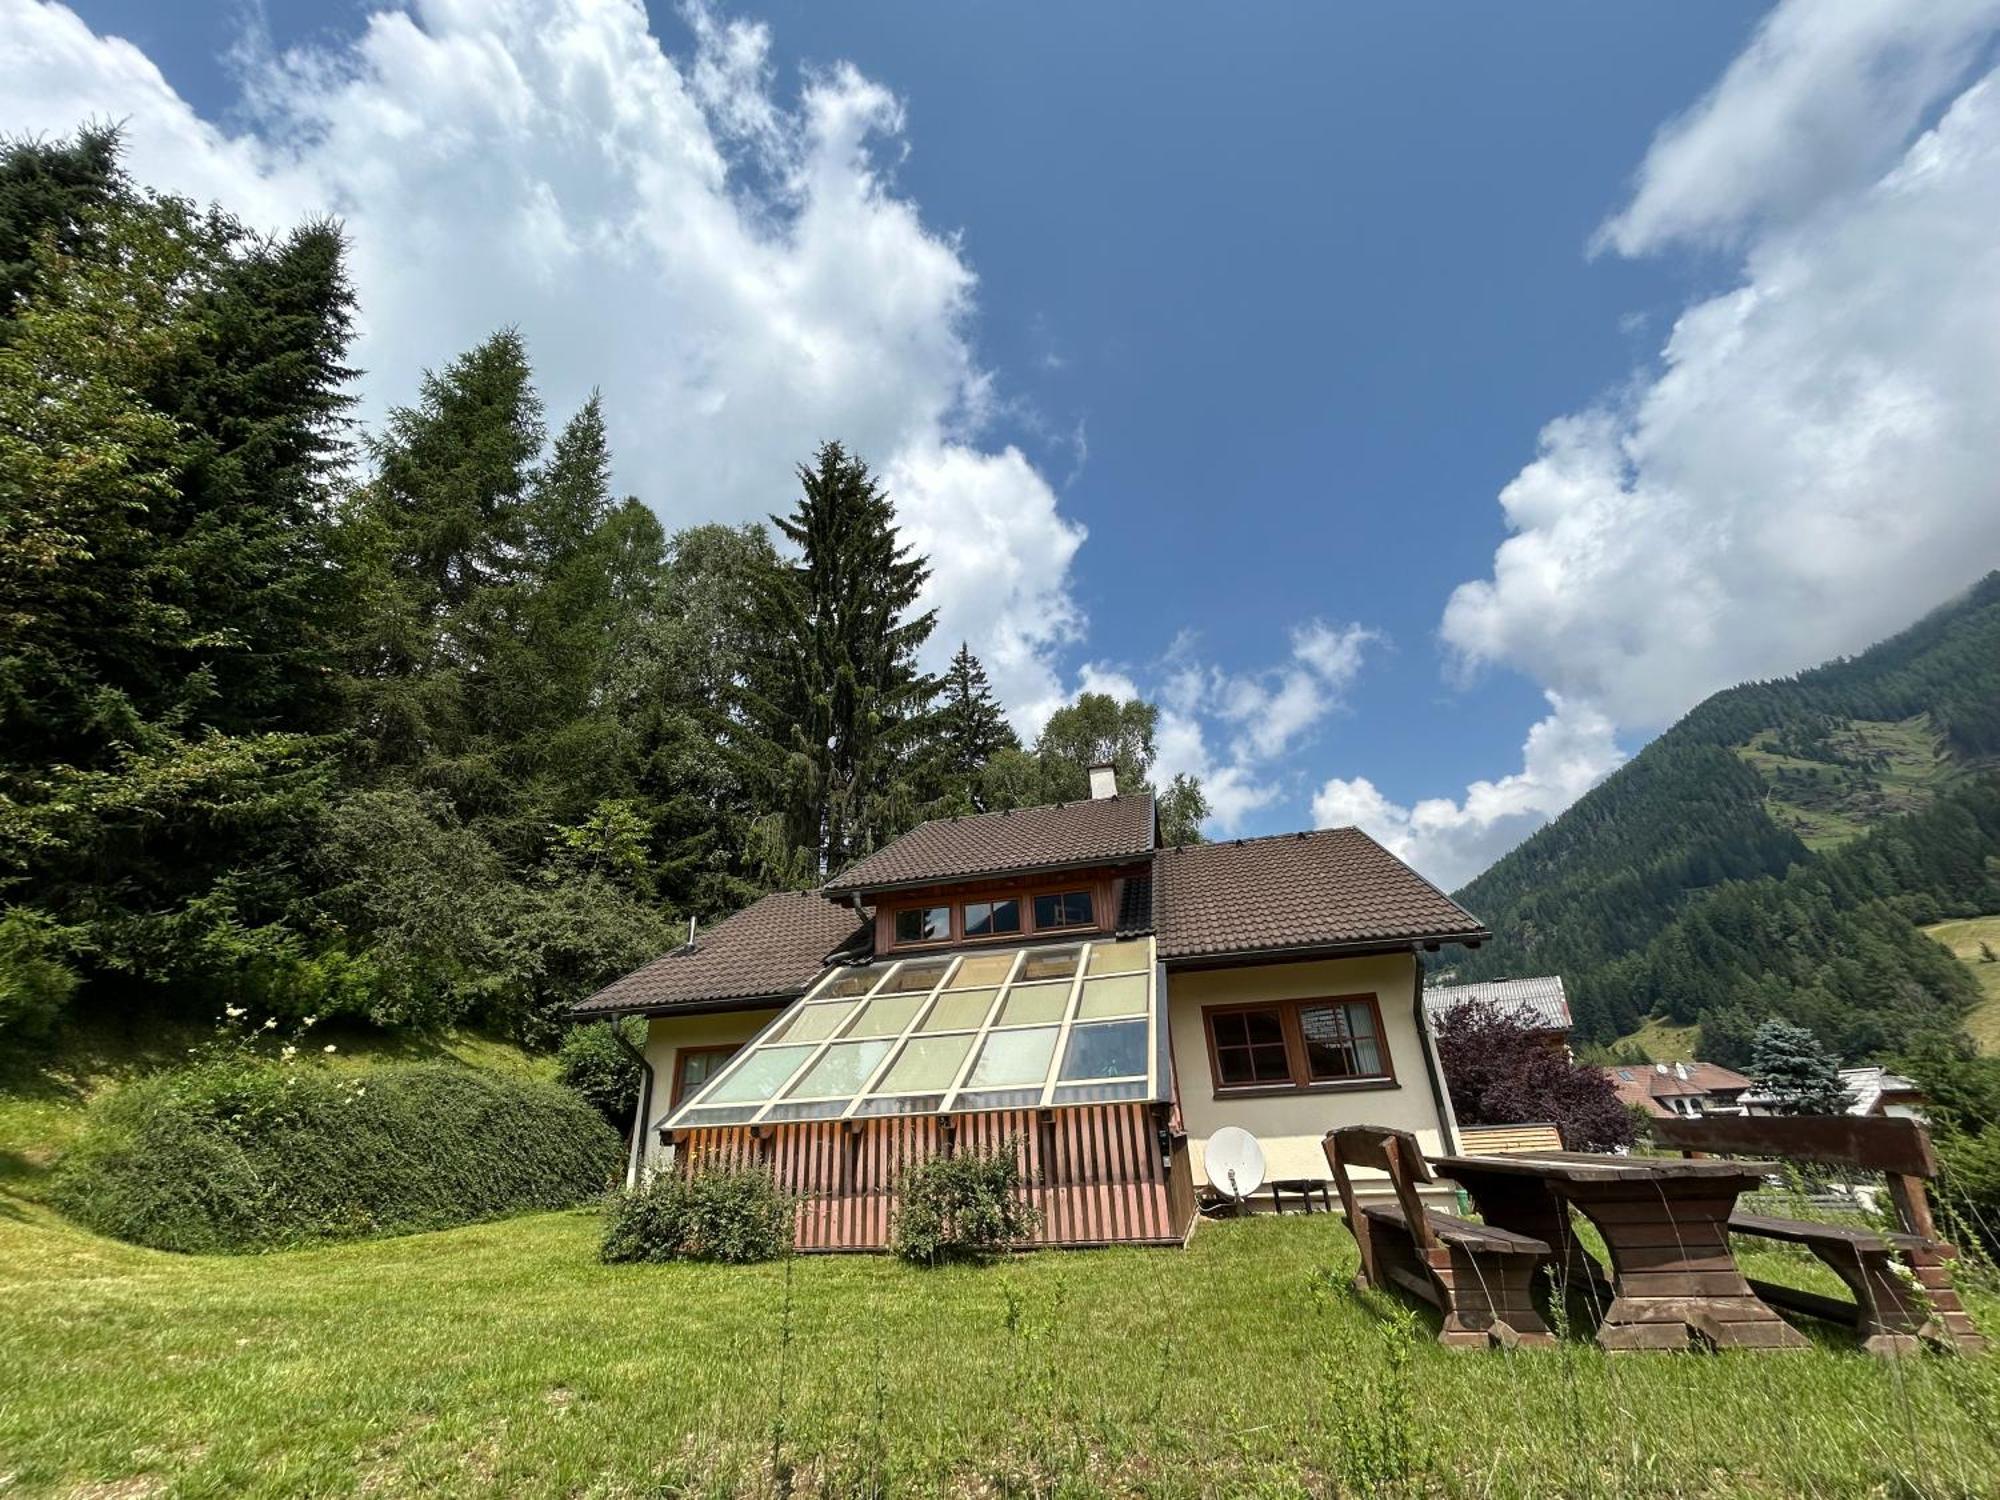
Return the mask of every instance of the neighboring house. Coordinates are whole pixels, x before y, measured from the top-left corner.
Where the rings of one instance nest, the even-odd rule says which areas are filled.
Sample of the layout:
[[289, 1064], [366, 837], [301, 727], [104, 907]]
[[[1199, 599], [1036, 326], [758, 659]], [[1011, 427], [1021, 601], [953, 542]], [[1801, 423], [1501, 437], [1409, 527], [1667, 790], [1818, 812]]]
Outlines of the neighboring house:
[[1553, 1044], [1567, 1049], [1567, 1037], [1573, 1021], [1560, 975], [1518, 979], [1456, 984], [1430, 984], [1424, 992], [1425, 1011], [1433, 1027], [1447, 1015], [1466, 1005], [1481, 1005], [1512, 1017]]
[[1751, 1079], [1719, 1065], [1703, 1062], [1613, 1065], [1602, 1069], [1623, 1102], [1643, 1108], [1650, 1116], [1696, 1118], [1706, 1115], [1740, 1115], [1746, 1113], [1744, 1096], [1752, 1087]]
[[857, 1248], [885, 1243], [897, 1163], [958, 1145], [1020, 1145], [1047, 1243], [1178, 1242], [1188, 1233], [1204, 1175], [1200, 1142], [1225, 1123], [1248, 1129], [1263, 1141], [1271, 1179], [1325, 1177], [1321, 1135], [1342, 1123], [1377, 1123], [1413, 1130], [1427, 1150], [1450, 1149], [1455, 1132], [1423, 1015], [1419, 953], [1490, 937], [1483, 925], [1362, 832], [1343, 828], [1163, 849], [1152, 798], [1114, 795], [1110, 768], [1100, 767], [1084, 802], [938, 820], [916, 827], [813, 891], [774, 893], [578, 1005], [577, 1016], [646, 1015], [648, 1088], [634, 1142], [634, 1172], [656, 1168], [677, 1151], [714, 1163], [761, 1161], [804, 1198], [802, 1248]]
[[1840, 1068], [1839, 1075], [1848, 1090], [1850, 1100], [1846, 1112], [1853, 1115], [1900, 1117], [1924, 1121], [1922, 1106], [1928, 1101], [1915, 1081], [1877, 1065]]

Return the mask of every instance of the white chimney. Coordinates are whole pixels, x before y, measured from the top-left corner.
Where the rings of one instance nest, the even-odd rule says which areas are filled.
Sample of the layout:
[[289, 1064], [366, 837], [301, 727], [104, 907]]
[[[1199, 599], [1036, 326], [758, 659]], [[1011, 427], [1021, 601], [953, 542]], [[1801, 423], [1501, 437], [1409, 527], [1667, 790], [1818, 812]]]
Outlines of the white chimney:
[[1091, 799], [1096, 800], [1109, 798], [1117, 795], [1116, 769], [1111, 762], [1101, 762], [1091, 766], [1088, 772]]

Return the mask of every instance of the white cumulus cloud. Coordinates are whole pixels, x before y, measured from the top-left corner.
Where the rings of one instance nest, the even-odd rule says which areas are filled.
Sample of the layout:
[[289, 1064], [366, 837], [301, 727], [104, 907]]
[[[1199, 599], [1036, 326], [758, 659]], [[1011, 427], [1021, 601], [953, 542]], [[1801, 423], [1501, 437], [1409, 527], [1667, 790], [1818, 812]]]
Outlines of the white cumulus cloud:
[[691, 55], [670, 55], [637, 0], [430, 0], [374, 11], [351, 44], [270, 56], [245, 39], [241, 101], [228, 127], [198, 115], [139, 50], [43, 0], [0, 0], [0, 92], [9, 131], [63, 134], [90, 117], [125, 121], [128, 166], [139, 181], [221, 204], [268, 229], [329, 212], [345, 222], [362, 307], [356, 351], [366, 417], [414, 395], [418, 375], [509, 323], [523, 330], [552, 413], [559, 418], [601, 385], [616, 447], [618, 480], [674, 522], [758, 517], [792, 502], [792, 467], [825, 438], [840, 438], [887, 477], [910, 532], [933, 552], [938, 664], [963, 636], [984, 656], [1001, 697], [1019, 711], [1056, 695], [1053, 652], [1081, 629], [1067, 575], [1084, 531], [1060, 515], [1053, 490], [1018, 449], [982, 442], [996, 403], [970, 342], [976, 280], [956, 238], [928, 227], [886, 174], [907, 137], [894, 94], [846, 64], [827, 65], [787, 95], [772, 72], [766, 28], [690, 11]]
[[1613, 724], [1600, 710], [1549, 693], [1550, 713], [1531, 728], [1524, 743], [1522, 770], [1497, 779], [1472, 782], [1461, 799], [1429, 798], [1408, 806], [1392, 802], [1366, 777], [1328, 779], [1312, 799], [1315, 827], [1359, 826], [1443, 889], [1456, 889], [1587, 791], [1622, 762]]

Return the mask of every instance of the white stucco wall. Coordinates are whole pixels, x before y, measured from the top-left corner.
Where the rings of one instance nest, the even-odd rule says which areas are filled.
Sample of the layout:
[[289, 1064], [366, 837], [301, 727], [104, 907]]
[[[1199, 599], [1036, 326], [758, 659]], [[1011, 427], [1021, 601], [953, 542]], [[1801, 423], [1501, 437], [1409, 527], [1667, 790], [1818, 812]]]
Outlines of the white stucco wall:
[[672, 1091], [678, 1054], [682, 1048], [745, 1043], [780, 1013], [781, 1006], [744, 1011], [690, 1016], [650, 1017], [644, 1053], [652, 1067], [655, 1081], [650, 1116], [643, 1134], [644, 1152], [642, 1171], [657, 1165], [666, 1158], [658, 1138], [657, 1127], [672, 1111]]
[[[1320, 1140], [1327, 1130], [1347, 1124], [1385, 1125], [1412, 1131], [1427, 1153], [1446, 1150], [1445, 1134], [1424, 1059], [1425, 1045], [1412, 1012], [1417, 957], [1403, 954], [1168, 972], [1168, 1015], [1177, 1086], [1197, 1184], [1207, 1183], [1202, 1146], [1215, 1129], [1234, 1124], [1253, 1133], [1264, 1149], [1268, 1178], [1326, 1178], [1328, 1171]], [[1362, 995], [1375, 995], [1395, 1084], [1218, 1097], [1213, 1081], [1202, 1011], [1207, 1006]]]

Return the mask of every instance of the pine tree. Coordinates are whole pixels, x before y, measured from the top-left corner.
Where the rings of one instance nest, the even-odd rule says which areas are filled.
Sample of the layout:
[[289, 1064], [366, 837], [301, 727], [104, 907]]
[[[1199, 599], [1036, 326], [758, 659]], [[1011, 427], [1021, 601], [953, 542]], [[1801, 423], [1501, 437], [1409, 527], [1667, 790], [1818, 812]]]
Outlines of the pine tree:
[[1843, 1113], [1849, 1102], [1848, 1090], [1838, 1074], [1838, 1060], [1822, 1046], [1811, 1031], [1775, 1017], [1762, 1023], [1754, 1035], [1749, 1072], [1759, 1093], [1768, 1096], [1773, 1113], [1788, 1115], [1830, 1115]]
[[934, 627], [935, 612], [914, 612], [930, 570], [898, 537], [892, 503], [862, 462], [831, 441], [799, 473], [803, 493], [792, 513], [771, 521], [800, 556], [757, 579], [751, 615], [760, 648], [737, 695], [739, 710], [733, 736], [769, 806], [782, 810], [784, 839], [822, 871], [835, 870], [915, 820], [919, 800], [911, 784], [915, 757], [934, 728], [935, 679], [919, 671], [915, 655]]
[[95, 248], [102, 211], [130, 191], [117, 165], [119, 144], [117, 128], [86, 126], [72, 140], [50, 143], [35, 138], [0, 142], [0, 339], [20, 302], [42, 278], [44, 248], [63, 258], [81, 257]]
[[948, 792], [961, 790], [975, 810], [986, 810], [979, 789], [980, 774], [994, 755], [1004, 750], [1019, 750], [1019, 740], [993, 695], [986, 672], [963, 641], [944, 676], [938, 718], [938, 734], [942, 779]]

